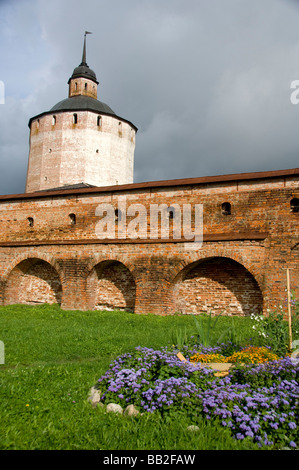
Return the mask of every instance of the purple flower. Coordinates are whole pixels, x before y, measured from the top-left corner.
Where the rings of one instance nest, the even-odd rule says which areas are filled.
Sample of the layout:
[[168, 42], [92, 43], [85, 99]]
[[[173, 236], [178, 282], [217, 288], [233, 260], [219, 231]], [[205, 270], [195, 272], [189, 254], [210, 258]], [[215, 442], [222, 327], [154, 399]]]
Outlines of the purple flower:
[[[217, 380], [210, 369], [188, 363], [181, 362], [176, 356], [176, 352], [165, 348], [159, 351], [148, 348], [137, 347], [134, 354], [126, 354], [117, 359], [111, 364], [110, 368], [99, 380], [103, 394], [103, 402], [107, 394], [111, 398], [112, 394], [126, 400], [126, 403], [135, 402], [145, 411], [151, 413], [156, 410], [164, 410], [178, 406], [182, 409], [187, 403], [186, 412], [192, 406], [207, 419], [218, 416], [222, 425], [229, 428], [236, 439], [252, 438], [256, 442], [270, 446], [279, 434], [274, 432], [281, 427], [284, 435], [286, 423], [291, 431], [296, 430], [296, 425], [299, 394], [299, 387], [296, 378], [299, 368], [291, 362], [289, 358], [271, 363], [259, 364], [255, 366], [247, 366], [242, 369], [243, 383], [238, 383], [238, 376], [233, 374]], [[260, 377], [267, 376], [272, 378], [270, 386], [253, 387], [251, 382]], [[169, 377], [164, 379], [165, 373], [160, 375], [163, 379], [159, 379], [159, 370], [167, 371]], [[184, 354], [187, 359], [195, 351], [189, 351], [185, 349]], [[223, 346], [219, 345], [213, 352], [220, 351]], [[201, 388], [205, 383], [209, 379], [209, 386]]]

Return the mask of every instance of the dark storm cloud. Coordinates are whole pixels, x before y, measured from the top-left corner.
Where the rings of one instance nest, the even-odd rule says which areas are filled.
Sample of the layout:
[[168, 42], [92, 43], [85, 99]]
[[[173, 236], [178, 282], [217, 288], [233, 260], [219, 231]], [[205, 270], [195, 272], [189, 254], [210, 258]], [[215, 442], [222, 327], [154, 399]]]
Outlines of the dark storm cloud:
[[[27, 64], [23, 59], [19, 74], [24, 80], [14, 80], [8, 103], [0, 109], [1, 193], [23, 192], [28, 152], [28, 118], [51, 108], [54, 104], [67, 96], [67, 81], [74, 67], [80, 64], [84, 30], [92, 31], [94, 35], [88, 36], [87, 62], [96, 73], [100, 83], [98, 98], [108, 104], [116, 113], [133, 122], [139, 129], [136, 140], [135, 163], [135, 181], [144, 181], [298, 167], [299, 138], [298, 140], [299, 106], [290, 104], [291, 82], [299, 78], [298, 2], [282, 0], [188, 0], [184, 2], [176, 0], [134, 0], [38, 1], [28, 0], [26, 21], [22, 22], [21, 2], [15, 2], [16, 15], [6, 24], [7, 32], [1, 39], [14, 45], [14, 56], [5, 55], [7, 66], [17, 70], [18, 64], [17, 44], [21, 48], [22, 38], [16, 31], [21, 26], [27, 47], [24, 52], [31, 57]], [[31, 56], [31, 50], [36, 50], [36, 57]]]

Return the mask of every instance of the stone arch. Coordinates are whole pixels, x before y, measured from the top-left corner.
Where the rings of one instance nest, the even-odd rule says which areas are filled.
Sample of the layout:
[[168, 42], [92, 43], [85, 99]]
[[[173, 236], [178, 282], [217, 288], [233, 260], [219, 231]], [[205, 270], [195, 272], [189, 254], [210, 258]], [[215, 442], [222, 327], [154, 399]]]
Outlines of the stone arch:
[[211, 311], [213, 316], [219, 313], [229, 315], [235, 315], [246, 316], [252, 313], [260, 315], [263, 311], [263, 295], [258, 283], [252, 274], [240, 263], [230, 258], [218, 256], [204, 259], [191, 263], [181, 270], [174, 280], [173, 291], [174, 311], [187, 314], [199, 314], [204, 312], [208, 313]]
[[136, 292], [136, 285], [134, 277], [130, 269], [120, 261], [115, 259], [108, 259], [95, 264], [88, 277], [87, 283], [88, 307], [94, 310], [121, 310], [134, 312], [135, 308]]
[[12, 271], [19, 264], [24, 261], [31, 259], [37, 259], [46, 263], [50, 264], [57, 272], [61, 280], [63, 277], [63, 271], [58, 261], [52, 256], [48, 254], [33, 251], [31, 252], [25, 253], [20, 252], [14, 255], [12, 262], [6, 265], [6, 267], [3, 271], [2, 278], [4, 282], [6, 282]]
[[6, 276], [4, 291], [4, 305], [15, 304], [26, 304], [33, 305], [45, 303], [54, 304], [54, 303], [61, 304], [62, 292], [62, 286], [60, 277], [54, 266], [47, 261], [40, 258], [33, 257], [24, 259], [16, 264]]
[[190, 253], [181, 260], [181, 268], [176, 272], [174, 277], [178, 275], [180, 270], [192, 263], [204, 261], [205, 259], [209, 259], [219, 257], [230, 259], [242, 265], [255, 279], [259, 285], [260, 288], [263, 292], [264, 286], [264, 274], [263, 267], [265, 263], [265, 254], [264, 247], [254, 247], [254, 250], [250, 256], [244, 256], [244, 249], [242, 245], [237, 248], [235, 246], [231, 247], [227, 246], [219, 246], [219, 244], [211, 244], [211, 245], [204, 247], [200, 250], [200, 258], [198, 252], [195, 251]]

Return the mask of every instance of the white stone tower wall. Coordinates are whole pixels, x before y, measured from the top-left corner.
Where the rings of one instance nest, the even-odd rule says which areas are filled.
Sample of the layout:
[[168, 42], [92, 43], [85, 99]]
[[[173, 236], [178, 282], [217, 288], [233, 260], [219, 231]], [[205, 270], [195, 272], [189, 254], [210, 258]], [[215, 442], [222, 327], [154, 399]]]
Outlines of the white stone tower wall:
[[[47, 114], [31, 122], [30, 143], [30, 148], [26, 192], [31, 192], [84, 182], [96, 186], [102, 186], [120, 184], [128, 184], [133, 182], [133, 170], [135, 143], [135, 129], [129, 123], [114, 116], [98, 114], [90, 111], [66, 111], [55, 114]], [[77, 124], [74, 123], [74, 114], [77, 114]], [[101, 120], [98, 126], [98, 116]]]

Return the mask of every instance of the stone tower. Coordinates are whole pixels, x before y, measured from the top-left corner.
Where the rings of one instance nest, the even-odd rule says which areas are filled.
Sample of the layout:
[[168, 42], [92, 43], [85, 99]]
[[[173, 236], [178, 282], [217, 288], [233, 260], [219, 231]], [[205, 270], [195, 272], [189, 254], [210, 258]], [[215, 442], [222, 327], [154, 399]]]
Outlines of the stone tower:
[[133, 183], [133, 174], [136, 127], [129, 121], [120, 117], [107, 105], [97, 99], [97, 91], [98, 83], [95, 72], [89, 68], [86, 62], [86, 34], [85, 32], [82, 60], [81, 64], [75, 68], [68, 82], [69, 88], [69, 97], [58, 103], [48, 111], [31, 118], [29, 122], [30, 134], [30, 145], [26, 187], [26, 193], [30, 192], [75, 186], [107, 186]]

